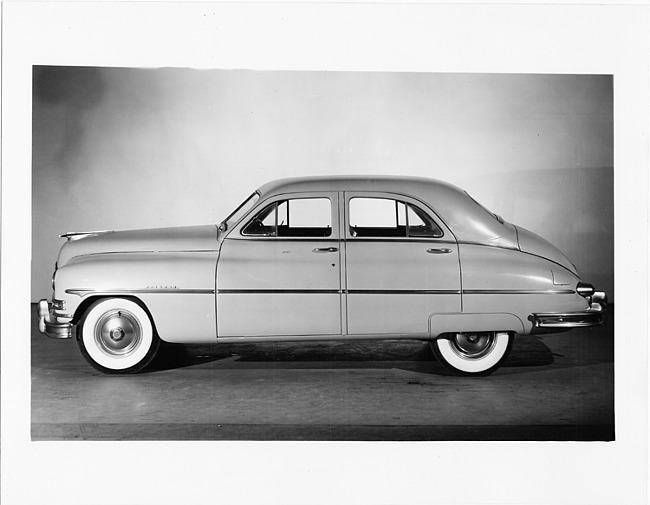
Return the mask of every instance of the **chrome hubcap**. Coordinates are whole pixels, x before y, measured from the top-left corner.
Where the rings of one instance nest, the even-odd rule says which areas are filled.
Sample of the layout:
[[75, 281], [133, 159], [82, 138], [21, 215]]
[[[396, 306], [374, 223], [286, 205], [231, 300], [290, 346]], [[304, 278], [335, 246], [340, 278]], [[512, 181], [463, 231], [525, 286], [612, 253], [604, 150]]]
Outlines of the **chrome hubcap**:
[[456, 354], [467, 359], [478, 359], [490, 353], [496, 342], [496, 336], [494, 332], [487, 332], [483, 333], [463, 333], [455, 334], [451, 339], [452, 348]]
[[118, 328], [111, 330], [109, 334], [111, 339], [117, 342], [121, 340], [125, 337], [125, 333], [123, 329], [121, 328]]
[[142, 338], [142, 332], [138, 319], [130, 312], [123, 310], [111, 310], [104, 314], [97, 322], [94, 333], [95, 340], [99, 348], [108, 355], [115, 356], [123, 356], [131, 352], [138, 347]]

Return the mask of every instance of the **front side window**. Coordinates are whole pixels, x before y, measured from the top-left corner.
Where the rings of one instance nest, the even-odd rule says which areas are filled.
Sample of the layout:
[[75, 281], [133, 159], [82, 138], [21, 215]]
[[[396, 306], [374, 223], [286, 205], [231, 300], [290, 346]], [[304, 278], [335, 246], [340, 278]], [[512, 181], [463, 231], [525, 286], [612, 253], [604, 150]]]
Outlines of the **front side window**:
[[252, 219], [242, 230], [242, 234], [248, 236], [283, 237], [328, 237], [332, 234], [331, 217], [331, 201], [327, 198], [305, 198], [301, 199], [292, 199], [277, 201], [267, 206]]
[[391, 199], [379, 198], [353, 197], [349, 203], [349, 212], [350, 234], [354, 237], [426, 237], [438, 238], [443, 236], [442, 231], [426, 213], [416, 206], [409, 203]]

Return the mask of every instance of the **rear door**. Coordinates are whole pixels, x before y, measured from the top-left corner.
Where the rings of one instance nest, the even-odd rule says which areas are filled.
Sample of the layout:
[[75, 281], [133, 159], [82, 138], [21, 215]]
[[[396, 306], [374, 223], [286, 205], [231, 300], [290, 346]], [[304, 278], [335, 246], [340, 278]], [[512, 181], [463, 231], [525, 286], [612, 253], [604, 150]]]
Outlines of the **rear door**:
[[341, 335], [341, 256], [339, 231], [338, 192], [318, 192], [298, 195], [280, 195], [259, 205], [259, 211], [232, 231], [223, 242], [217, 269], [217, 324], [219, 337], [254, 336]]
[[450, 232], [428, 207], [422, 203], [404, 196], [385, 193], [365, 193], [345, 192], [345, 221], [347, 334], [405, 334], [424, 335], [429, 333], [429, 316], [434, 313], [461, 312], [461, 294], [458, 245]]

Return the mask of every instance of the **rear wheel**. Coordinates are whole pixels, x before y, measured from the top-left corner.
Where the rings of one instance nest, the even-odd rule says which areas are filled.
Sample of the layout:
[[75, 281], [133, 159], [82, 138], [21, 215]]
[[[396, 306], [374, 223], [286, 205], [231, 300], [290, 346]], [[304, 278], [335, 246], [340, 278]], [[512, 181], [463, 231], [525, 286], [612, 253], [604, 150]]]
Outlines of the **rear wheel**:
[[437, 360], [448, 369], [458, 375], [488, 375], [498, 368], [507, 358], [511, 350], [513, 339], [508, 332], [474, 332], [472, 333], [459, 333], [442, 335], [430, 343], [432, 351]]
[[89, 306], [77, 327], [77, 340], [82, 356], [96, 369], [107, 374], [123, 374], [136, 373], [151, 363], [158, 349], [160, 342], [148, 314], [144, 308], [134, 301], [122, 298], [107, 298], [95, 302]]

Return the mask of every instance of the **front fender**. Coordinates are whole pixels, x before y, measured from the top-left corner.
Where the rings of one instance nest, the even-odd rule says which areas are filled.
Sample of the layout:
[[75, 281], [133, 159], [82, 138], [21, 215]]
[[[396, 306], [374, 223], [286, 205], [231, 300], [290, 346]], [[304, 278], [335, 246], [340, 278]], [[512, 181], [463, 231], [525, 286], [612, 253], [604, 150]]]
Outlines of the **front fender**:
[[67, 313], [74, 316], [73, 321], [78, 321], [88, 301], [100, 297], [130, 297], [139, 299], [149, 310], [160, 338], [168, 342], [214, 342], [216, 338], [215, 279], [218, 251], [194, 251], [193, 252], [96, 254], [75, 258], [56, 272], [55, 298], [63, 301]]

